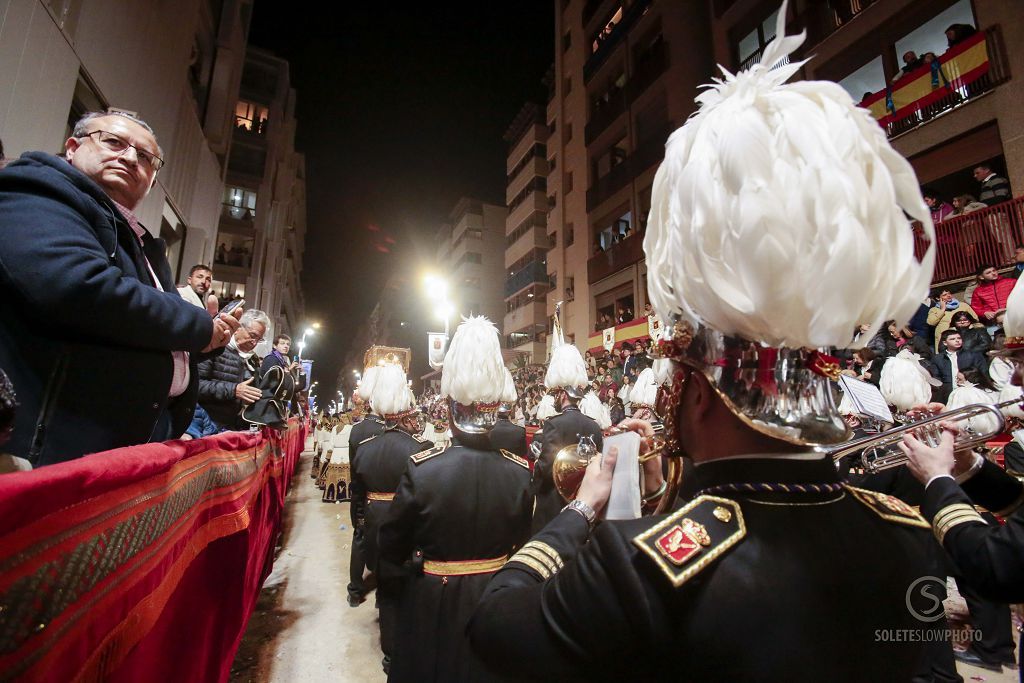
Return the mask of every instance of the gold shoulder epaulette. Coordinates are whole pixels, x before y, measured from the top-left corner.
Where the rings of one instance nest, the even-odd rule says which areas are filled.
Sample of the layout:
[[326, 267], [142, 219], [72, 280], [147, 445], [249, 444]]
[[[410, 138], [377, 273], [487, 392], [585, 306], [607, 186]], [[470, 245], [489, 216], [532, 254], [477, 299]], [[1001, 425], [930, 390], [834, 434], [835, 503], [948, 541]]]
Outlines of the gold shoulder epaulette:
[[507, 459], [529, 470], [529, 464], [526, 459], [505, 449], [499, 449], [502, 456]]
[[887, 521], [921, 528], [930, 529], [931, 525], [924, 519], [916, 509], [899, 499], [883, 493], [859, 488], [844, 484], [844, 488], [851, 493], [854, 498]]
[[702, 495], [692, 501], [678, 511], [632, 539], [633, 543], [651, 559], [675, 587], [680, 586], [717, 559], [741, 540], [747, 532], [740, 507], [735, 501], [708, 495]]
[[363, 445], [364, 444], [375, 439], [379, 435], [374, 435], [369, 437], [358, 442], [357, 446]]
[[421, 464], [427, 460], [439, 455], [447, 449], [443, 446], [438, 445], [426, 451], [414, 454], [410, 456], [412, 462], [417, 465]]

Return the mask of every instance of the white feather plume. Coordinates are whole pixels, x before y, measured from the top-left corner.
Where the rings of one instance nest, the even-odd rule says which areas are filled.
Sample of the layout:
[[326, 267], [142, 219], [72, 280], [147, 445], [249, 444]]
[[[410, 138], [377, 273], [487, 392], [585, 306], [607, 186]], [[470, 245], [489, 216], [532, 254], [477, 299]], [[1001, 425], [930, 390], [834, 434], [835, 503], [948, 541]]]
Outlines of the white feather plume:
[[1010, 383], [1014, 367], [1014, 363], [1006, 358], [999, 356], [995, 356], [991, 361], [989, 367], [989, 376], [995, 388], [1000, 391]]
[[901, 411], [905, 411], [915, 406], [930, 403], [932, 386], [928, 379], [928, 372], [920, 364], [917, 356], [905, 350], [886, 360], [881, 372], [879, 388], [884, 399]]
[[553, 348], [550, 362], [545, 377], [545, 386], [549, 389], [569, 387], [579, 387], [589, 384], [585, 363], [578, 349], [572, 344], [566, 343]]
[[1005, 334], [1008, 339], [1015, 337], [1024, 337], [1024, 288], [1018, 290], [1015, 286], [1007, 299], [1006, 310], [1004, 317], [1003, 326]]
[[1024, 398], [1024, 390], [1019, 386], [1007, 383], [1003, 388], [998, 396], [997, 402], [1001, 403], [1010, 400], [1015, 399], [1019, 402], [1001, 410], [1006, 417], [1012, 417], [1020, 419], [1024, 419], [1024, 410], [1021, 409], [1020, 403]]
[[365, 369], [362, 376], [357, 385], [357, 390], [364, 401], [368, 402], [372, 405], [372, 396], [376, 383], [380, 367], [375, 365]]
[[654, 372], [652, 368], [645, 368], [638, 376], [636, 381], [629, 394], [629, 401], [634, 406], [641, 404], [650, 406], [654, 406], [657, 400], [658, 384], [656, 381]]
[[541, 420], [545, 420], [558, 413], [553, 396], [546, 393], [538, 404], [536, 414], [536, 419]]
[[500, 400], [504, 389], [505, 369], [502, 359], [498, 331], [485, 316], [473, 316], [464, 319], [454, 334], [444, 360], [440, 394], [461, 404], [468, 405], [475, 402], [494, 402]]
[[[785, 83], [803, 63], [779, 64], [803, 42], [805, 36], [784, 36], [786, 7], [783, 2], [776, 28], [776, 38], [766, 47], [762, 62], [734, 75], [727, 71], [696, 98], [700, 109], [667, 141], [665, 158], [656, 175], [644, 248], [647, 257], [649, 297], [662, 320], [677, 315], [720, 331], [777, 346], [798, 347], [849, 346], [853, 327], [866, 322], [871, 330], [860, 339], [868, 340], [886, 319], [907, 322], [927, 293], [934, 264], [934, 229], [911, 165], [892, 149], [880, 125], [836, 83], [821, 81]], [[913, 235], [905, 213], [920, 221], [930, 245], [920, 264], [914, 256]]]
[[[972, 404], [993, 404], [992, 396], [972, 383], [968, 383], [963, 386], [957, 387], [952, 390], [947, 400], [944, 412], [946, 412]], [[977, 432], [992, 432], [998, 429], [997, 417], [987, 413], [962, 421]]]
[[393, 415], [407, 410], [412, 406], [411, 396], [407, 382], [406, 374], [399, 364], [391, 363], [378, 367], [372, 393], [370, 399], [375, 411], [383, 415]]
[[611, 426], [610, 410], [600, 400], [594, 391], [589, 391], [580, 402], [579, 407], [581, 412], [596, 421], [601, 429], [606, 429]]
[[505, 371], [504, 386], [501, 401], [504, 403], [513, 403], [517, 400], [518, 396], [514, 380], [509, 370], [506, 367]]

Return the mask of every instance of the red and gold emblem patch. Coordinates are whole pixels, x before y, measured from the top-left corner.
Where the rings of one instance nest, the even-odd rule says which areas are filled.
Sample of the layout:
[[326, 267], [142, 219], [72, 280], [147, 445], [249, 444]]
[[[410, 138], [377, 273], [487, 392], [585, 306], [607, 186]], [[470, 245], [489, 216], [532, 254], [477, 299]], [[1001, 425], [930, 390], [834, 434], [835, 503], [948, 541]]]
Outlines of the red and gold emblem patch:
[[657, 549], [674, 564], [680, 567], [701, 551], [701, 543], [692, 533], [685, 530], [679, 525], [675, 525], [659, 538], [656, 542]]
[[885, 507], [893, 512], [907, 516], [916, 517], [918, 513], [915, 509], [910, 506], [900, 499], [884, 494], [878, 493], [875, 498]]

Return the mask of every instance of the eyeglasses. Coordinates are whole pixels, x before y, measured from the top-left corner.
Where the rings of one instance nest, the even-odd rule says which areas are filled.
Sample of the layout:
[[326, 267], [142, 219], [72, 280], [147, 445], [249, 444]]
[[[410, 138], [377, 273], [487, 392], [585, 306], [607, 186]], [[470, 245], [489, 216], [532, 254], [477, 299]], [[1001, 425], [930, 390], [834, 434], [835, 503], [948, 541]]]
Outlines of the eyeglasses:
[[164, 160], [157, 156], [135, 145], [112, 133], [101, 130], [87, 132], [83, 137], [94, 138], [99, 145], [115, 153], [119, 156], [125, 153], [129, 147], [135, 149], [140, 165], [150, 169], [154, 172], [159, 171], [164, 165]]
[[255, 341], [258, 344], [264, 340], [264, 335], [257, 336], [251, 329], [247, 327], [243, 327], [251, 341]]

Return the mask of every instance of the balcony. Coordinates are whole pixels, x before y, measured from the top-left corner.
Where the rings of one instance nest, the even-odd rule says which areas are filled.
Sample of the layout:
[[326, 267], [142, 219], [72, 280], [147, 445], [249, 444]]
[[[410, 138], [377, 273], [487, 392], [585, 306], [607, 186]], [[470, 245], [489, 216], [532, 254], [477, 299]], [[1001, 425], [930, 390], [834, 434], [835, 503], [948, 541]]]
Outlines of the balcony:
[[633, 179], [663, 159], [665, 142], [673, 129], [670, 122], [665, 122], [661, 128], [655, 130], [646, 141], [642, 142], [634, 152], [605, 175], [598, 179], [587, 191], [586, 200], [588, 212], [593, 210], [615, 193], [624, 187]]
[[505, 250], [505, 257], [506, 267], [524, 257], [531, 251], [535, 249], [549, 250], [552, 246], [552, 241], [546, 232], [546, 227], [542, 226], [535, 226], [531, 229], [526, 231]]
[[621, 42], [636, 21], [645, 14], [653, 0], [635, 0], [622, 16], [622, 20], [617, 24], [606, 34], [598, 39], [601, 43], [597, 50], [588, 58], [584, 65], [584, 81], [588, 82]]
[[634, 231], [631, 236], [612, 246], [608, 249], [590, 258], [587, 265], [588, 277], [588, 283], [592, 284], [644, 259], [643, 238]]
[[[973, 277], [979, 265], [994, 264], [998, 267], [1013, 262], [1015, 245], [1024, 243], [1024, 197], [1017, 197], [1012, 200], [981, 210], [948, 219], [936, 224], [936, 256], [933, 283], [938, 284]], [[915, 233], [915, 254], [919, 259], [925, 252], [927, 244], [922, 234]]]
[[938, 116], [966, 104], [991, 91], [1010, 78], [1007, 56], [999, 25], [978, 32], [952, 48], [936, 60], [904, 76], [887, 88], [864, 98], [859, 105], [870, 111], [891, 138], [901, 135], [929, 122]]
[[667, 44], [662, 40], [638, 57], [631, 79], [626, 84], [626, 96], [631, 101], [636, 99], [667, 70], [669, 64]]
[[590, 119], [585, 128], [585, 142], [588, 146], [595, 138], [622, 115], [628, 107], [624, 89], [615, 89], [610, 96], [608, 101], [593, 109]]
[[508, 298], [514, 295], [518, 292], [531, 284], [538, 283], [547, 283], [550, 281], [544, 262], [537, 260], [530, 263], [506, 279], [504, 291], [504, 297]]
[[510, 312], [506, 313], [504, 317], [504, 325], [503, 329], [509, 329], [518, 330], [536, 324], [544, 325], [546, 318], [546, 304], [545, 297], [540, 296], [530, 303], [519, 307]]
[[534, 213], [538, 212], [543, 215], [546, 215], [549, 209], [547, 196], [540, 190], [534, 190], [525, 195], [524, 199], [515, 205], [509, 207], [509, 213], [505, 223], [519, 226]]
[[807, 9], [799, 16], [798, 23], [804, 26], [808, 35], [804, 48], [806, 50], [818, 44], [827, 37], [847, 24], [862, 12], [877, 2], [877, 0], [831, 0], [827, 2], [815, 2], [807, 3]]
[[252, 235], [255, 228], [255, 210], [226, 203], [222, 205], [219, 223], [219, 229], [233, 234]]

